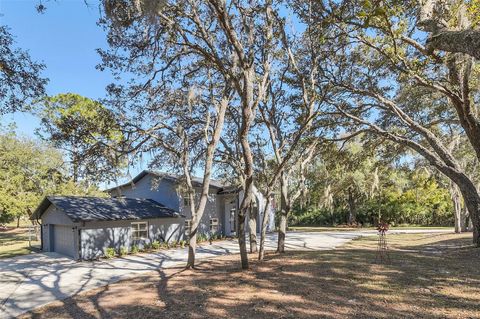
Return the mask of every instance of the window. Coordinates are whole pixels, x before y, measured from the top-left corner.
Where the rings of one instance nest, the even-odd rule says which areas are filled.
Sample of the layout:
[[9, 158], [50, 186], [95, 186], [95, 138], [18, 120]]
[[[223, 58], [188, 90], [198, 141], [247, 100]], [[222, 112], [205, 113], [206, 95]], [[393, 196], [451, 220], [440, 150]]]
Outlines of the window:
[[230, 226], [231, 232], [236, 232], [236, 210], [237, 209], [233, 208], [231, 209], [230, 210]]
[[190, 197], [188, 193], [184, 193], [186, 194], [183, 194], [183, 206], [191, 206], [191, 204]]
[[132, 238], [134, 240], [147, 239], [148, 237], [148, 223], [146, 222], [133, 222], [132, 224], [131, 222]]
[[217, 233], [218, 231], [218, 225], [219, 223], [218, 218], [213, 218], [211, 219], [210, 220], [210, 232], [213, 233]]
[[185, 233], [187, 236], [190, 235], [191, 229], [191, 219], [185, 219]]

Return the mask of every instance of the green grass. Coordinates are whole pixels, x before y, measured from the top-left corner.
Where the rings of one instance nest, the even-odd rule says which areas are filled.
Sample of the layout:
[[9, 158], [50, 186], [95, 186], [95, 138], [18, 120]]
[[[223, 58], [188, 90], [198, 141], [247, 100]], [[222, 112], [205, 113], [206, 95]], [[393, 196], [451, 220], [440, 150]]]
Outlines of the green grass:
[[5, 258], [32, 253], [34, 251], [38, 250], [39, 244], [40, 246], [40, 241], [36, 241], [32, 240], [32, 247], [29, 247], [28, 236], [28, 228], [20, 228], [16, 229], [10, 229], [6, 231], [0, 231], [0, 258]]
[[[315, 232], [319, 232], [342, 231], [349, 231], [370, 230], [374, 230], [377, 228], [373, 227], [339, 227], [317, 226], [292, 226], [288, 229], [294, 231]], [[393, 230], [398, 229], [404, 230], [407, 229], [454, 229], [451, 227], [437, 227], [427, 226], [405, 225], [398, 226], [389, 228]]]

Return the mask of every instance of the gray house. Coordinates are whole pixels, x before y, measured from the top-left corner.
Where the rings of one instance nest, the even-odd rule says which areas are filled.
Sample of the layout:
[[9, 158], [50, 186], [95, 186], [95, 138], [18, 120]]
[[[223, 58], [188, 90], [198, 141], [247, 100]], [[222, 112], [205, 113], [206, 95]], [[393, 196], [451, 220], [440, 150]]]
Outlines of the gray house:
[[[128, 183], [106, 190], [112, 198], [76, 197], [46, 197], [32, 216], [42, 227], [42, 250], [53, 251], [78, 259], [92, 259], [103, 255], [106, 248], [112, 247], [118, 250], [122, 247], [128, 248], [134, 245], [140, 246], [153, 241], [167, 241], [186, 239], [191, 225], [190, 199], [186, 195], [178, 176], [150, 171], [143, 171]], [[224, 185], [212, 179], [207, 205], [199, 227], [199, 232], [205, 234], [214, 233], [232, 237], [236, 234], [237, 212], [244, 193], [237, 187]], [[259, 232], [266, 199], [255, 189], [254, 208], [257, 212], [257, 232]], [[268, 231], [274, 231], [273, 207], [268, 207], [269, 220]], [[202, 179], [197, 178], [193, 179], [196, 195], [200, 193]]]

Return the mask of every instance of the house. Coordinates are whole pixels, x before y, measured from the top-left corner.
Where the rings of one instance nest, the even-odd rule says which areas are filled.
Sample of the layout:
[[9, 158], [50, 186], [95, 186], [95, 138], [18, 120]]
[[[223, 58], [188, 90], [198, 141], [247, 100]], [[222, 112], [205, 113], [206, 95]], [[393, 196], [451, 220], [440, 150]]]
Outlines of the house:
[[41, 226], [41, 246], [43, 251], [60, 253], [75, 259], [93, 259], [103, 256], [106, 248], [113, 247], [118, 251], [123, 247], [128, 248], [134, 245], [142, 246], [146, 243], [156, 240], [161, 241], [182, 240], [184, 233], [184, 218], [177, 212], [151, 199], [82, 197], [70, 196], [47, 196], [31, 216], [32, 220], [37, 220]]
[[[191, 220], [191, 215], [189, 197], [182, 186], [181, 178], [174, 175], [152, 171], [144, 170], [129, 182], [108, 190], [112, 197], [141, 198], [147, 198], [152, 199], [178, 212], [185, 217], [185, 230], [188, 232]], [[239, 187], [230, 185], [225, 185], [216, 180], [211, 180], [210, 183], [208, 201], [202, 218], [199, 225], [199, 233], [207, 234], [215, 233], [227, 236], [236, 236], [237, 212], [243, 196], [243, 192]], [[265, 205], [265, 199], [259, 191], [254, 187], [255, 201], [253, 207], [257, 213], [257, 232], [259, 232], [261, 227], [262, 215]], [[203, 181], [203, 178], [193, 178], [192, 182], [195, 189], [196, 199], [198, 201]], [[268, 231], [274, 231], [274, 211], [271, 205], [267, 210], [269, 217]]]
[[[60, 197], [52, 196], [46, 197], [35, 211], [31, 218], [38, 221], [42, 229], [42, 251], [54, 251], [78, 259], [89, 259], [101, 257], [107, 248], [112, 247], [118, 250], [123, 247], [128, 249], [133, 245], [143, 246], [154, 241], [166, 242], [186, 239], [191, 226], [190, 201], [178, 176], [146, 170], [142, 172], [129, 182], [108, 190], [110, 198], [64, 196]], [[237, 187], [225, 185], [215, 180], [211, 180], [207, 205], [199, 225], [199, 233], [209, 235], [214, 233], [227, 236], [236, 236], [237, 212], [244, 193]], [[259, 232], [266, 199], [255, 189], [255, 199], [253, 207], [257, 212], [257, 232]], [[268, 207], [269, 221], [267, 231], [273, 231], [274, 227], [273, 207]], [[194, 177], [195, 196], [198, 201], [202, 180]]]

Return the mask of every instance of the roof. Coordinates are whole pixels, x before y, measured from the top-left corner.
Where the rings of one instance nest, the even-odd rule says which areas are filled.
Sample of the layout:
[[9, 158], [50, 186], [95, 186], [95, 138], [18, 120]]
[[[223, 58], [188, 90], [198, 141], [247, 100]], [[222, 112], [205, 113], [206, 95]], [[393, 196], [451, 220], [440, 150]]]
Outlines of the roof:
[[221, 189], [218, 193], [219, 194], [229, 194], [238, 193], [241, 189], [241, 187], [239, 186], [233, 185], [231, 186], [227, 186]]
[[60, 209], [74, 222], [91, 221], [135, 220], [155, 218], [177, 218], [182, 216], [179, 213], [151, 199], [123, 198], [109, 198], [89, 197], [67, 196], [46, 196], [32, 215], [31, 219], [39, 219], [51, 204]]
[[[160, 179], [164, 178], [171, 180], [175, 182], [179, 181], [183, 176], [148, 170], [144, 170], [136, 176], [130, 181], [126, 183], [114, 187], [106, 190], [107, 192], [110, 191], [135, 184], [147, 175], [150, 174]], [[225, 187], [221, 181], [210, 179], [210, 187], [212, 187], [220, 190]], [[195, 186], [201, 186], [203, 183], [203, 178], [199, 177], [192, 177], [192, 181]]]

